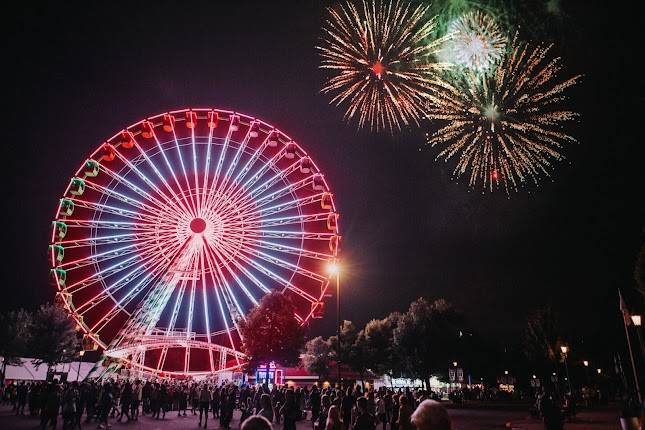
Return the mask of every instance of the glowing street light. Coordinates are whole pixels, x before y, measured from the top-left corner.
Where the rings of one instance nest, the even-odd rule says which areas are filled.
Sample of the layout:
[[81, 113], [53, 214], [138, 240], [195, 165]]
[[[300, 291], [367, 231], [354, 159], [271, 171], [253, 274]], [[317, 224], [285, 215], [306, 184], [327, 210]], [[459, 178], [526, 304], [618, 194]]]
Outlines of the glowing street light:
[[327, 265], [327, 271], [328, 275], [333, 276], [335, 276], [339, 274], [340, 272], [340, 265], [336, 262], [332, 262]]
[[631, 319], [634, 326], [640, 327], [642, 323], [642, 316], [640, 315], [631, 315]]
[[336, 324], [337, 328], [337, 347], [338, 351], [337, 364], [337, 374], [338, 384], [341, 385], [341, 373], [340, 369], [341, 347], [340, 308], [340, 266], [337, 261], [331, 261], [326, 267], [328, 275], [331, 277], [335, 277], [336, 283], [336, 287], [337, 307], [336, 312], [337, 320]]
[[600, 368], [597, 368], [596, 370], [598, 375], [599, 373], [599, 376], [602, 372], [602, 369]]
[[561, 345], [560, 349], [563, 355], [565, 366], [566, 373], [567, 377], [565, 379], [567, 382], [569, 390], [569, 393], [573, 393], [568, 367], [567, 354], [568, 356], [569, 347], [566, 345]]
[[453, 361], [453, 367], [457, 367], [458, 366], [458, 362], [457, 361]]
[[589, 366], [589, 361], [585, 360], [584, 359], [583, 364], [586, 368], [587, 367]]

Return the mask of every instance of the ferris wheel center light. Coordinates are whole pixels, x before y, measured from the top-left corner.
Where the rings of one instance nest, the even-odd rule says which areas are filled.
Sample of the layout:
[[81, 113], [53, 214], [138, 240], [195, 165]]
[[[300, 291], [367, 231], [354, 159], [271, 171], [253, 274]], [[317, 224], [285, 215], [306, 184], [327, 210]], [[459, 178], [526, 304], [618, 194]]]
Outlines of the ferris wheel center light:
[[200, 218], [195, 218], [191, 221], [190, 225], [190, 229], [196, 234], [199, 234], [205, 231], [206, 227], [206, 222], [204, 219]]

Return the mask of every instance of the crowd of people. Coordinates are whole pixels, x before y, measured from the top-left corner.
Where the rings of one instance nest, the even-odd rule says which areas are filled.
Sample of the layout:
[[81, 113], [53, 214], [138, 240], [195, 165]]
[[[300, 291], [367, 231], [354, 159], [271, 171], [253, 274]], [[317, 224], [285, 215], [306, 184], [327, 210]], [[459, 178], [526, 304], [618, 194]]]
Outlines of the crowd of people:
[[5, 387], [2, 400], [11, 404], [15, 414], [40, 417], [40, 428], [56, 428], [58, 420], [62, 418], [63, 429], [80, 429], [89, 422], [101, 429], [110, 428], [113, 421], [137, 421], [142, 414], [163, 421], [170, 412], [181, 418], [193, 416], [200, 427], [207, 428], [211, 414], [211, 427], [229, 430], [233, 425], [233, 416], [236, 409], [240, 410], [239, 427], [243, 430], [268, 430], [281, 427], [285, 430], [295, 430], [297, 422], [302, 421], [315, 430], [381, 430], [450, 430], [450, 421], [444, 407], [440, 403], [430, 399], [429, 393], [419, 390], [404, 389], [394, 390], [382, 387], [377, 390], [363, 390], [360, 385], [321, 388], [317, 386], [297, 387], [258, 385], [242, 385], [189, 381], [142, 381], [137, 379], [75, 382], [23, 382]]

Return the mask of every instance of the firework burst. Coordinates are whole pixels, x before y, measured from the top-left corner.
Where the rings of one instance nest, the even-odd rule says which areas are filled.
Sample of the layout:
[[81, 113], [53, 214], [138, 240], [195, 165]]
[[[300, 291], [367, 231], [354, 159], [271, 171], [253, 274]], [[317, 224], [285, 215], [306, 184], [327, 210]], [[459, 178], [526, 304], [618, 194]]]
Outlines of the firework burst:
[[448, 123], [435, 133], [428, 135], [428, 143], [441, 149], [437, 157], [446, 160], [456, 159], [456, 165], [453, 173], [456, 178], [467, 176], [471, 187], [491, 191], [501, 188], [508, 192], [512, 190], [516, 191], [530, 179], [537, 184], [540, 178], [550, 175], [553, 162], [564, 158], [561, 152], [564, 145], [577, 141], [564, 131], [564, 126], [579, 115], [560, 106], [565, 99], [564, 91], [579, 82], [581, 75], [564, 80], [558, 77], [562, 67], [559, 58], [549, 58], [550, 45], [533, 47], [518, 42], [515, 38], [510, 49], [504, 56], [500, 65], [489, 75], [466, 74], [455, 80], [454, 84], [445, 83], [443, 97], [429, 107], [428, 119]]
[[436, 21], [427, 17], [428, 6], [416, 6], [400, 1], [375, 0], [371, 2], [363, 1], [357, 6], [349, 0], [335, 8], [329, 8], [318, 50], [321, 57], [321, 68], [329, 71], [331, 75], [324, 84], [321, 92], [333, 95], [330, 103], [345, 108], [345, 121], [357, 120], [359, 127], [369, 126], [373, 130], [387, 129], [391, 132], [413, 123], [417, 124], [424, 115], [428, 94], [440, 85], [438, 73], [448, 66], [434, 62], [434, 56], [445, 39], [432, 39]]
[[439, 54], [440, 58], [447, 62], [479, 73], [488, 71], [502, 56], [507, 42], [506, 38], [495, 21], [490, 15], [477, 11], [472, 11], [461, 16], [450, 23], [447, 31], [450, 37], [445, 43]]

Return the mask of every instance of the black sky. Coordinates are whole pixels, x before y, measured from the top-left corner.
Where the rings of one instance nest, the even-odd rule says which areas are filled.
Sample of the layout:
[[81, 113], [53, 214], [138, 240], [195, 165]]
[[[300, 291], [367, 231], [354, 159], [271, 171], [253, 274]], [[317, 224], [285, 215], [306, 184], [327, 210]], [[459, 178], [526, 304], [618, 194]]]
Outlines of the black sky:
[[[47, 285], [48, 265], [46, 255], [51, 222], [58, 200], [73, 172], [95, 146], [118, 130], [149, 115], [185, 107], [217, 107], [237, 110], [270, 121], [298, 140], [317, 161], [335, 192], [340, 209], [346, 271], [343, 277], [342, 315], [359, 323], [404, 307], [418, 296], [445, 297], [465, 311], [472, 325], [485, 333], [514, 338], [525, 322], [526, 313], [542, 304], [552, 303], [565, 314], [565, 323], [576, 336], [593, 338], [600, 346], [615, 337], [618, 321], [616, 287], [632, 287], [633, 262], [643, 240], [645, 185], [642, 132], [643, 90], [634, 16], [612, 11], [610, 2], [567, 4], [568, 15], [559, 27], [555, 52], [564, 56], [567, 74], [584, 73], [584, 82], [571, 93], [573, 105], [583, 117], [575, 132], [581, 143], [566, 150], [568, 161], [559, 165], [552, 178], [537, 189], [513, 195], [480, 195], [450, 180], [451, 167], [434, 161], [435, 151], [422, 148], [424, 132], [412, 129], [395, 137], [360, 132], [342, 123], [342, 114], [317, 93], [323, 79], [314, 48], [324, 10], [323, 4], [309, 0], [293, 2], [129, 2], [28, 4], [6, 17], [5, 92], [5, 138], [3, 143], [5, 199], [3, 294], [0, 310], [34, 306], [53, 297], [53, 288]], [[332, 331], [333, 314], [317, 330]]]

